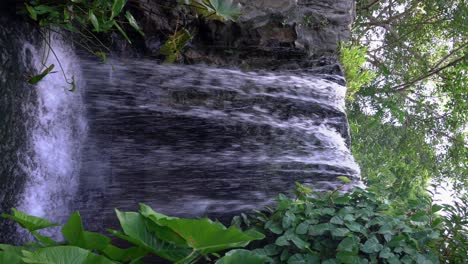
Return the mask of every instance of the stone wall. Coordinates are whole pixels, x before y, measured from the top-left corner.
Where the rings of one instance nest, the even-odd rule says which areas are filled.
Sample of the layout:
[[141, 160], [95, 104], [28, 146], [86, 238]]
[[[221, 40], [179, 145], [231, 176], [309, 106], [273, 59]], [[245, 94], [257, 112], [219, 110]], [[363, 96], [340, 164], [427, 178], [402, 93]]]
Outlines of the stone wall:
[[158, 50], [167, 37], [176, 27], [177, 22], [186, 26], [195, 36], [191, 44], [183, 53], [183, 63], [204, 63], [220, 65], [233, 65], [250, 68], [283, 68], [306, 67], [310, 65], [319, 66], [325, 62], [329, 64], [337, 59], [331, 59], [336, 53], [338, 42], [348, 40], [350, 36], [350, 27], [353, 21], [355, 6], [354, 0], [238, 0], [242, 14], [238, 21], [224, 23], [197, 18], [178, 11], [173, 1], [134, 0], [130, 3], [140, 14], [139, 18], [147, 35], [145, 46], [147, 55], [158, 57]]

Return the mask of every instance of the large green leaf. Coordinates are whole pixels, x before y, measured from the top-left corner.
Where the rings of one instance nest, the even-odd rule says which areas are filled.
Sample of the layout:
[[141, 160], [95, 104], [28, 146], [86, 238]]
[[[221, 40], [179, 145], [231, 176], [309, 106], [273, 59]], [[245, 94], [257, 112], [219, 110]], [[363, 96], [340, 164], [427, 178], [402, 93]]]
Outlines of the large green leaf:
[[16, 208], [12, 208], [13, 213], [12, 215], [6, 214], [2, 214], [1, 216], [5, 218], [11, 219], [17, 222], [21, 226], [31, 232], [34, 231], [50, 227], [56, 226], [60, 225], [58, 224], [49, 222], [48, 220], [39, 217], [28, 215], [15, 209]]
[[264, 255], [261, 255], [257, 253], [247, 250], [242, 249], [238, 249], [236, 250], [232, 250], [226, 253], [225, 256], [220, 259], [215, 263], [218, 264], [240, 264], [238, 263], [247, 264], [263, 264], [271, 262], [270, 258]]
[[133, 212], [123, 212], [116, 210], [117, 215], [125, 235], [115, 232], [113, 234], [134, 244], [140, 246], [157, 255], [174, 262], [182, 259], [189, 255], [192, 251], [189, 247], [160, 239], [157, 233], [158, 228], [155, 223], [149, 220], [140, 214]]
[[303, 264], [316, 263], [320, 263], [320, 257], [310, 254], [301, 254], [297, 253], [290, 257], [287, 262], [289, 264]]
[[73, 246], [58, 246], [54, 247], [49, 247], [36, 250], [32, 252], [23, 250], [23, 256], [22, 260], [26, 263], [39, 264], [114, 264], [114, 262], [110, 260], [103, 256], [97, 255], [88, 250]]
[[360, 242], [359, 238], [355, 236], [351, 236], [344, 239], [338, 244], [337, 251], [341, 251], [352, 252], [358, 253], [357, 252], [359, 248], [359, 242]]
[[374, 236], [373, 236], [365, 242], [363, 246], [361, 247], [361, 251], [363, 251], [365, 253], [376, 253], [383, 249], [383, 246], [379, 243], [378, 239]]
[[125, 249], [122, 249], [113, 245], [109, 244], [103, 251], [104, 255], [113, 260], [122, 262], [126, 263], [129, 261], [136, 261], [140, 259], [148, 254], [148, 250], [146, 250], [141, 247], [136, 246]]
[[228, 228], [218, 222], [214, 222], [207, 218], [201, 219], [174, 219], [162, 218], [156, 221], [161, 225], [169, 227], [187, 241], [188, 245], [204, 254], [213, 253], [226, 249], [242, 247], [246, 246], [250, 241], [263, 239], [265, 235], [254, 231], [249, 231], [243, 232], [232, 226]]
[[170, 219], [178, 219], [176, 218], [167, 216], [156, 212], [148, 206], [144, 204], [140, 204], [140, 214], [146, 218], [152, 221], [153, 223], [149, 225], [159, 239], [166, 241], [171, 242], [178, 245], [186, 246], [187, 244], [186, 240], [179, 235], [170, 228], [169, 227], [158, 224], [158, 220], [165, 218]]
[[102, 251], [107, 248], [111, 241], [111, 239], [103, 235], [98, 233], [90, 232], [84, 230], [81, 218], [79, 213], [76, 212], [70, 216], [69, 220], [62, 228], [62, 233], [64, 237], [70, 245], [76, 246], [87, 249], [93, 250], [97, 250]]
[[0, 263], [11, 264], [20, 264], [24, 263], [21, 258], [21, 255], [14, 251], [0, 251]]

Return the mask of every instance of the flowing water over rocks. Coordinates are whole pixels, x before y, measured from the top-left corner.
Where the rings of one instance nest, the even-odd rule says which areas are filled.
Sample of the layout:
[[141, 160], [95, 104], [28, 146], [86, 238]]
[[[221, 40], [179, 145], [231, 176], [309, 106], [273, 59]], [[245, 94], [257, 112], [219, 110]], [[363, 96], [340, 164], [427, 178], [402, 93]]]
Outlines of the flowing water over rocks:
[[[294, 187], [294, 181], [304, 182], [317, 189], [329, 189], [339, 184], [335, 176], [347, 175], [359, 184], [359, 169], [349, 151], [349, 134], [344, 105], [345, 88], [341, 75], [313, 74], [306, 69], [292, 71], [242, 71], [237, 69], [214, 68], [203, 65], [160, 65], [153, 61], [144, 59], [112, 59], [105, 65], [84, 56], [79, 58], [65, 42], [55, 37], [52, 43], [68, 78], [74, 77], [77, 82], [77, 92], [71, 92], [60, 71], [48, 76], [36, 86], [26, 85], [22, 73], [41, 68], [41, 50], [38, 43], [19, 36], [11, 47], [2, 50], [1, 99], [1, 175], [2, 180], [1, 211], [16, 207], [29, 213], [60, 221], [73, 210], [80, 210], [89, 229], [98, 229], [115, 226], [114, 208], [135, 210], [139, 202], [145, 202], [161, 212], [181, 216], [199, 216], [206, 215], [223, 218], [239, 212], [261, 207], [272, 202], [279, 192], [286, 192]], [[1, 221], [2, 243], [14, 239], [15, 229]], [[1, 44], [6, 46], [8, 32], [1, 31]], [[45, 64], [58, 63], [53, 56], [49, 56]]]

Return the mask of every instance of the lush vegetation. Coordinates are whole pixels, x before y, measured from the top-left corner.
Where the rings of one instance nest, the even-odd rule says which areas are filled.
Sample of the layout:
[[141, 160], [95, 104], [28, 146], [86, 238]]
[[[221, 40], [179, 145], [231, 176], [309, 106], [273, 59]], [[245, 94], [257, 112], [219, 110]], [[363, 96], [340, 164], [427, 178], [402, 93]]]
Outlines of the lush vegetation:
[[[32, 234], [34, 241], [23, 246], [0, 245], [0, 263], [143, 263], [144, 257], [150, 253], [175, 263], [198, 263], [202, 262], [260, 264], [269, 263], [460, 263], [466, 263], [468, 246], [466, 239], [468, 235], [466, 227], [468, 213], [466, 205], [442, 206], [433, 204], [430, 198], [410, 201], [408, 206], [403, 207], [398, 203], [382, 200], [373, 192], [355, 188], [351, 193], [342, 193], [338, 190], [316, 194], [306, 187], [299, 184], [294, 200], [281, 194], [277, 200], [276, 206], [248, 216], [244, 215], [234, 218], [229, 228], [208, 219], [186, 219], [162, 215], [141, 203], [139, 212], [123, 212], [115, 210], [123, 231], [108, 230], [113, 237], [127, 241], [131, 246], [123, 248], [113, 245], [111, 237], [85, 230], [78, 212], [74, 213], [61, 229], [64, 241], [58, 242], [38, 232], [43, 229], [58, 225], [41, 218], [27, 215], [14, 209], [11, 215], [1, 215], [15, 221]], [[446, 210], [445, 215], [438, 214], [442, 209]], [[249, 249], [239, 249], [249, 245]]]
[[[467, 56], [468, 41], [466, 37], [468, 8], [465, 2], [461, 0], [451, 1], [377, 0], [358, 0], [357, 5], [357, 15], [353, 30], [352, 46], [358, 51], [351, 60], [341, 57], [351, 87], [348, 102], [348, 114], [351, 125], [353, 153], [363, 170], [361, 175], [367, 184], [384, 196], [390, 195], [391, 198], [407, 199], [427, 195], [426, 188], [432, 182], [448, 182], [460, 197], [466, 192], [468, 171], [466, 159], [468, 155], [467, 131], [468, 115], [467, 71], [468, 67]], [[357, 78], [360, 82], [355, 82], [356, 74], [368, 71], [374, 78]]]
[[[352, 43], [341, 44], [340, 55], [349, 88], [347, 99], [353, 140], [353, 153], [361, 166], [363, 179], [369, 186], [369, 190], [355, 189], [349, 193], [333, 192], [315, 193], [300, 184], [294, 199], [280, 195], [275, 206], [248, 216], [235, 217], [230, 228], [208, 219], [184, 219], [163, 215], [142, 204], [138, 212], [116, 212], [122, 231], [109, 230], [109, 235], [86, 231], [77, 211], [61, 229], [64, 241], [56, 241], [40, 231], [58, 224], [14, 210], [11, 215], [1, 215], [15, 221], [30, 232], [35, 241], [22, 246], [0, 245], [0, 263], [118, 263], [142, 263], [147, 255], [152, 254], [175, 263], [217, 262], [222, 263], [468, 263], [466, 182], [468, 178], [466, 129], [468, 118], [466, 38], [468, 8], [463, 0], [418, 1], [414, 0], [357, 0], [357, 21], [354, 26]], [[130, 12], [125, 9], [126, 0], [64, 1], [31, 0], [25, 3], [25, 12], [45, 30], [41, 31], [46, 46], [50, 47], [50, 32], [60, 28], [81, 36], [76, 43], [105, 61], [108, 49], [96, 34], [117, 31], [130, 43], [125, 30], [128, 25], [144, 35]], [[179, 0], [186, 12], [191, 12], [207, 19], [236, 20], [240, 9], [229, 0]], [[160, 50], [168, 62], [176, 62], [182, 50], [193, 37], [190, 31], [178, 25]], [[452, 205], [439, 206], [432, 203], [427, 187], [431, 180], [449, 180], [457, 192], [459, 200]], [[40, 73], [30, 78], [29, 83], [37, 83], [55, 68], [53, 64], [44, 66]], [[127, 248], [116, 247], [113, 240], [125, 240], [131, 245]], [[64, 76], [74, 89], [74, 79]]]

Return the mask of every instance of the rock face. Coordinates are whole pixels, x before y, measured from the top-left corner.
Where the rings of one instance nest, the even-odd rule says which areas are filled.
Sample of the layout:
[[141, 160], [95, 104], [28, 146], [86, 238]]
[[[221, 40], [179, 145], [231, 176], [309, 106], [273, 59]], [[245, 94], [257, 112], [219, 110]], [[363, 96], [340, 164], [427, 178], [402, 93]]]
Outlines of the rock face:
[[265, 46], [285, 43], [289, 43], [295, 47], [305, 49], [312, 55], [321, 55], [335, 52], [337, 45], [340, 41], [349, 39], [350, 35], [350, 28], [354, 15], [354, 1], [346, 0], [259, 0], [253, 1], [241, 0], [243, 7], [243, 14], [239, 21], [242, 23], [250, 23], [253, 29], [259, 33], [260, 39], [260, 44]]
[[205, 63], [219, 65], [231, 65], [248, 68], [304, 68], [334, 64], [336, 63], [335, 55], [339, 41], [346, 41], [350, 36], [350, 26], [354, 18], [355, 2], [351, 0], [238, 0], [242, 14], [238, 21], [222, 23], [203, 19], [188, 15], [175, 7], [174, 1], [155, 1], [135, 0], [131, 3], [139, 11], [144, 30], [148, 34], [145, 44], [146, 52], [150, 55], [158, 56], [158, 50], [169, 34], [177, 28], [177, 22], [195, 32], [195, 36], [190, 46], [183, 53], [184, 63]]

